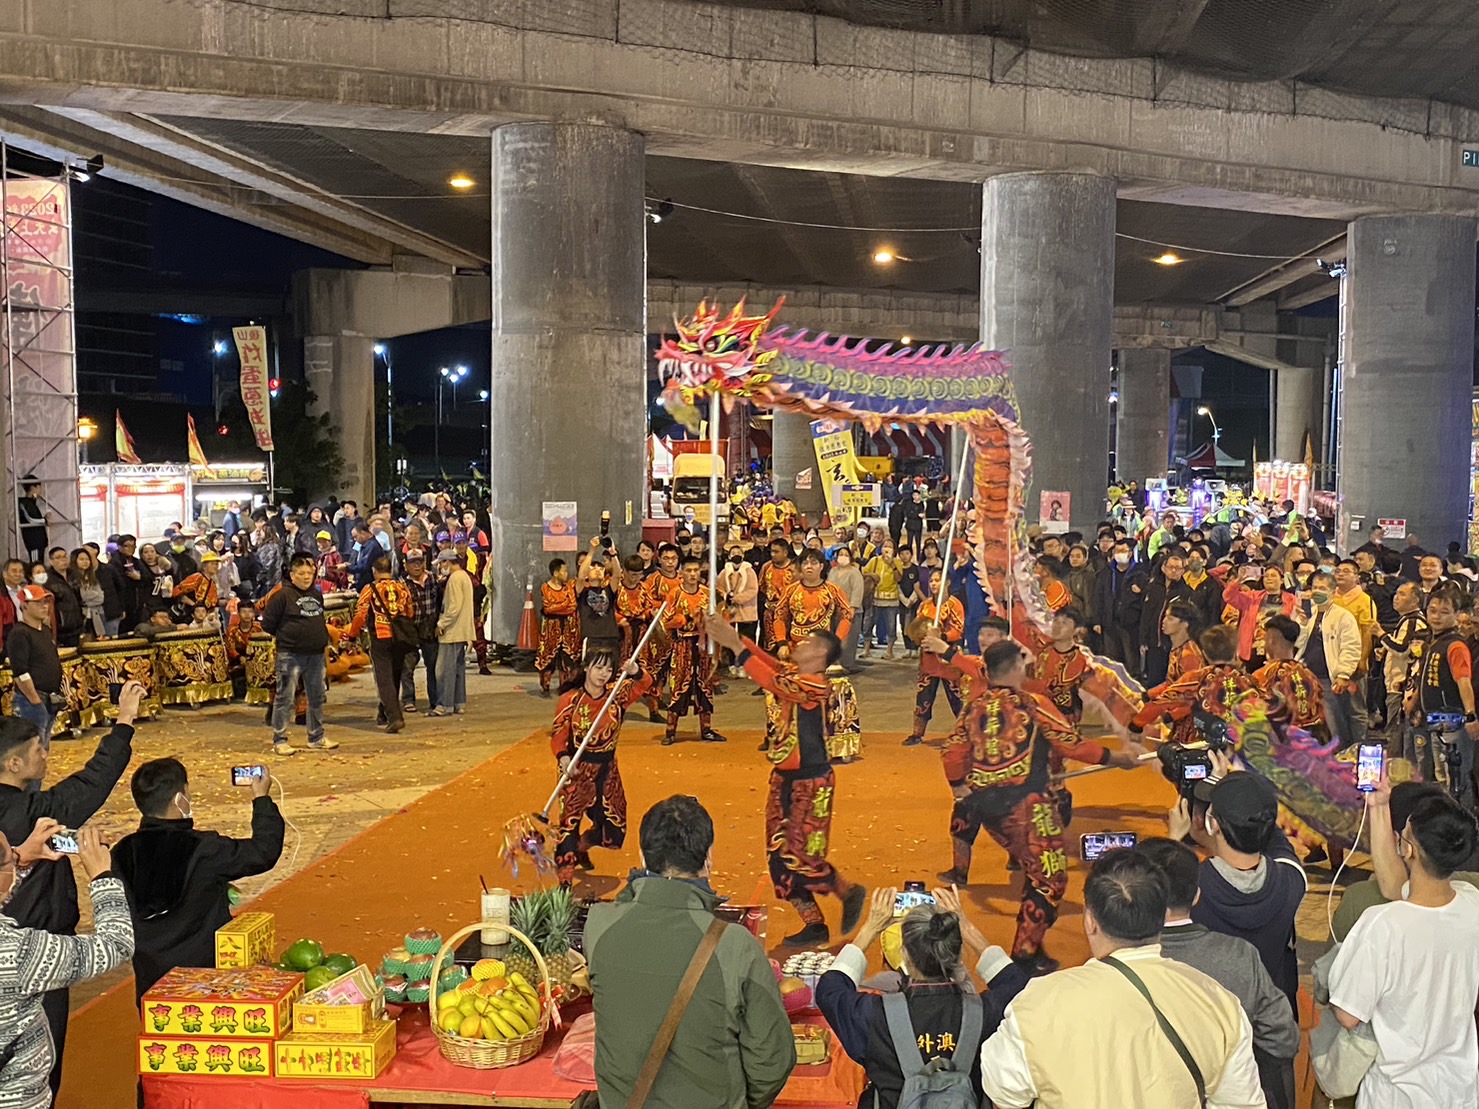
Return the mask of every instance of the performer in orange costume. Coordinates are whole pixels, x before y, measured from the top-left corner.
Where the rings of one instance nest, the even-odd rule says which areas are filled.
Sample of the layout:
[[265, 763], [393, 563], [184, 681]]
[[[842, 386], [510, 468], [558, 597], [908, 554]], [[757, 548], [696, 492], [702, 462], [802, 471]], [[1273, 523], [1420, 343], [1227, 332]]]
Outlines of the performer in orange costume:
[[951, 819], [953, 866], [939, 875], [946, 884], [967, 885], [974, 843], [983, 826], [1024, 870], [1026, 876], [1011, 955], [1032, 972], [1048, 972], [1058, 965], [1042, 951], [1043, 937], [1054, 922], [1067, 885], [1063, 822], [1050, 789], [1050, 756], [1129, 769], [1139, 764], [1133, 753], [1113, 753], [1094, 742], [1080, 739], [1072, 724], [1046, 699], [1021, 688], [1027, 677], [1027, 656], [1017, 642], [1006, 640], [988, 646], [983, 661], [989, 684], [971, 696], [942, 754], [946, 776], [956, 801]]
[[550, 696], [550, 676], [557, 665], [560, 669], [562, 682], [568, 680], [579, 664], [581, 638], [577, 607], [577, 593], [565, 560], [556, 557], [549, 562], [550, 579], [540, 586], [541, 608], [540, 639], [535, 659], [542, 696]]
[[667, 746], [676, 742], [678, 720], [692, 710], [699, 716], [701, 740], [707, 742], [725, 742], [725, 737], [711, 728], [714, 688], [714, 659], [705, 648], [700, 638], [708, 608], [709, 595], [700, 585], [702, 561], [690, 555], [681, 562], [681, 586], [666, 597], [668, 607], [662, 616], [662, 624], [672, 640], [660, 697], [660, 706], [667, 714], [667, 724], [662, 743]]
[[775, 650], [781, 645], [776, 642], [773, 632], [773, 621], [780, 604], [780, 599], [798, 580], [798, 569], [789, 541], [778, 537], [769, 543], [771, 559], [760, 567], [758, 573], [760, 610], [759, 615], [759, 640], [767, 650]]
[[847, 598], [838, 587], [824, 580], [826, 560], [822, 552], [808, 548], [798, 559], [799, 579], [781, 592], [772, 619], [772, 635], [780, 657], [785, 658], [791, 647], [805, 639], [815, 631], [822, 630], [833, 633], [841, 640], [851, 633], [852, 613]]
[[[624, 663], [624, 672], [634, 680], [625, 683], [605, 715], [560, 796], [561, 805], [555, 861], [560, 882], [568, 887], [576, 869], [593, 870], [589, 847], [616, 849], [624, 844], [628, 809], [616, 757], [616, 746], [626, 711], [646, 694], [652, 681], [631, 658]], [[617, 662], [613, 650], [599, 647], [588, 650], [579, 685], [562, 694], [552, 726], [551, 747], [562, 774], [607, 698]], [[582, 817], [589, 817], [590, 829], [580, 833]]]
[[1144, 706], [1131, 721], [1131, 728], [1141, 731], [1166, 717], [1171, 719], [1170, 741], [1182, 743], [1194, 742], [1201, 738], [1194, 714], [1199, 711], [1223, 721], [1231, 721], [1233, 703], [1244, 695], [1257, 690], [1255, 683], [1236, 660], [1237, 632], [1225, 625], [1218, 625], [1203, 631], [1198, 643], [1207, 661], [1207, 665], [1148, 691]]
[[828, 860], [831, 822], [835, 806], [835, 773], [829, 762], [826, 739], [830, 686], [824, 672], [842, 653], [837, 636], [821, 627], [793, 645], [792, 664], [783, 663], [762, 651], [754, 642], [742, 639], [732, 626], [716, 616], [709, 621], [710, 636], [717, 644], [736, 652], [736, 664], [782, 705], [782, 719], [766, 749], [772, 767], [766, 810], [766, 827], [770, 873], [777, 896], [788, 900], [801, 916], [804, 928], [782, 941], [789, 945], [813, 946], [829, 943], [831, 936], [816, 900], [818, 892], [838, 896], [843, 902], [842, 931], [849, 932], [859, 920], [866, 900], [866, 889], [842, 876]]
[[1184, 601], [1173, 601], [1166, 609], [1161, 622], [1161, 631], [1170, 638], [1171, 646], [1167, 672], [1167, 682], [1173, 682], [1182, 676], [1206, 665], [1205, 657], [1196, 640], [1196, 636], [1200, 634], [1200, 614], [1194, 606]]
[[[616, 618], [621, 637], [620, 662], [625, 663], [631, 659], [648, 626], [654, 610], [649, 605], [648, 579], [643, 577], [642, 556], [633, 554], [624, 559], [622, 573], [614, 582]], [[658, 706], [652, 684], [649, 680], [647, 691], [643, 698], [652, 722], [660, 722]], [[649, 662], [652, 652], [647, 651]]]
[[[940, 656], [921, 650], [912, 733], [902, 742], [904, 746], [913, 746], [922, 743], [932, 715], [934, 701], [939, 688], [943, 687], [953, 715], [959, 716], [962, 704], [958, 670], [941, 661]], [[949, 586], [946, 578], [943, 611], [936, 612], [941, 579], [939, 570], [926, 574], [929, 596], [920, 606], [916, 621], [930, 625], [934, 634], [948, 645], [959, 645], [963, 638], [965, 629], [965, 613], [960, 601], [949, 595]]]
[[1316, 675], [1295, 657], [1300, 626], [1289, 617], [1278, 615], [1267, 618], [1264, 627], [1264, 646], [1268, 662], [1252, 674], [1252, 679], [1268, 702], [1268, 718], [1277, 725], [1297, 727], [1309, 732], [1321, 742], [1328, 742], [1330, 737], [1323, 700], [1323, 690]]

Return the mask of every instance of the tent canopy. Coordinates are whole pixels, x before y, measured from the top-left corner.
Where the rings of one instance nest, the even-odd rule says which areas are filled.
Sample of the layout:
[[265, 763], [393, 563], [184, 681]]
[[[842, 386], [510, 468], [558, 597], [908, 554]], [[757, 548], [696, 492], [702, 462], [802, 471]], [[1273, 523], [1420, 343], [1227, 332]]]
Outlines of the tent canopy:
[[1190, 468], [1207, 470], [1229, 468], [1242, 468], [1245, 464], [1245, 460], [1232, 457], [1225, 452], [1213, 441], [1207, 441], [1190, 452], [1185, 460]]

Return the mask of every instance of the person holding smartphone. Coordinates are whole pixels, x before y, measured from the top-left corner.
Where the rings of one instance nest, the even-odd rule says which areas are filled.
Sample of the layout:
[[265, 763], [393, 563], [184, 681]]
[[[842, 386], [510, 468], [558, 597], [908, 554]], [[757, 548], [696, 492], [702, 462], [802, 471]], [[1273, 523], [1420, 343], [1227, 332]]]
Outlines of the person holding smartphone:
[[1473, 812], [1475, 801], [1472, 774], [1479, 728], [1472, 677], [1473, 667], [1470, 645], [1458, 629], [1459, 587], [1448, 582], [1434, 590], [1426, 609], [1431, 638], [1420, 658], [1417, 680], [1407, 694], [1406, 709], [1415, 717], [1406, 755], [1420, 766], [1424, 780], [1442, 782], [1464, 807]]
[[[130, 681], [121, 688], [116, 723], [81, 770], [45, 789], [39, 788], [48, 768], [49, 750], [33, 722], [17, 717], [0, 717], [0, 832], [11, 844], [26, 841], [39, 821], [48, 817], [64, 829], [79, 829], [100, 810], [131, 759], [134, 725], [145, 690], [141, 683]], [[70, 861], [53, 852], [35, 860], [27, 869], [22, 883], [12, 894], [3, 911], [18, 926], [66, 937], [75, 936], [80, 917], [75, 877]], [[51, 989], [41, 998], [55, 1050], [51, 1065], [50, 1083], [53, 1094], [60, 1088], [69, 1006], [66, 982]]]
[[270, 795], [272, 778], [266, 766], [251, 768], [260, 772], [250, 777], [253, 834], [246, 840], [195, 829], [186, 768], [175, 758], [160, 758], [141, 764], [131, 779], [131, 794], [142, 815], [138, 830], [121, 839], [113, 849], [113, 870], [126, 884], [136, 941], [133, 957], [136, 1001], [174, 967], [211, 967], [215, 965], [215, 931], [230, 921], [229, 882], [273, 869], [280, 857], [284, 839], [284, 819]]

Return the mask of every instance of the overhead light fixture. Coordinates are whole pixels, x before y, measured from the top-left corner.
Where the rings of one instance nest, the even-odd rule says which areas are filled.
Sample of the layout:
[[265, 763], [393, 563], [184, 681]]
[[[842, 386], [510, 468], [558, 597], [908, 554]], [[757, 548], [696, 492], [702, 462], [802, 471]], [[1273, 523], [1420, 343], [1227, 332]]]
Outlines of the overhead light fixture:
[[912, 337], [908, 335], [901, 336], [901, 342], [906, 345], [912, 343]]
[[1154, 259], [1156, 264], [1164, 266], [1173, 266], [1181, 264], [1184, 260], [1183, 258], [1173, 252], [1167, 251]]
[[468, 174], [459, 172], [455, 174], [448, 180], [448, 184], [455, 189], [464, 190], [472, 188], [477, 183]]
[[655, 204], [649, 204], [646, 208], [646, 214], [649, 221], [656, 224], [671, 216], [675, 209], [675, 204], [668, 198]]
[[386, 346], [382, 343], [375, 343], [373, 346], [373, 353], [377, 356], [383, 356], [386, 352]]
[[898, 257], [892, 249], [884, 247], [876, 250], [872, 256], [872, 261], [878, 265], [888, 265], [893, 263]]

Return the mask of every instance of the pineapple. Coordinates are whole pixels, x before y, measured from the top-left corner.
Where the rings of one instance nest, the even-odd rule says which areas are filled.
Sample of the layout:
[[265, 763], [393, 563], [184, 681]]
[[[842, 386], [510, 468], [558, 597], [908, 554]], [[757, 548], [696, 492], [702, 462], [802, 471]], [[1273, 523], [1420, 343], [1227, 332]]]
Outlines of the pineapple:
[[[544, 959], [553, 983], [563, 987], [566, 998], [570, 996], [573, 976], [583, 963], [579, 955], [571, 950], [569, 932], [577, 917], [577, 904], [569, 889], [557, 888], [530, 892], [512, 903], [510, 920], [511, 926], [526, 935], [535, 945]], [[508, 971], [518, 971], [531, 983], [539, 983], [539, 973], [532, 956], [522, 944], [513, 941], [504, 960]]]

